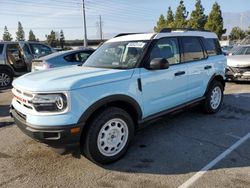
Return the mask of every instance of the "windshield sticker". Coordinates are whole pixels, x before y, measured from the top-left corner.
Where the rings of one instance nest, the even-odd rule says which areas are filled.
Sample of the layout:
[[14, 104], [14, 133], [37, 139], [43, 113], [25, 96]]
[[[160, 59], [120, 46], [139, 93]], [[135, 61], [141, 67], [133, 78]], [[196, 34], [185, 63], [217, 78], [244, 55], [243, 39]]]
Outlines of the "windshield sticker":
[[146, 43], [142, 42], [130, 42], [130, 44], [129, 42], [127, 46], [130, 47], [139, 48], [143, 48], [144, 47]]

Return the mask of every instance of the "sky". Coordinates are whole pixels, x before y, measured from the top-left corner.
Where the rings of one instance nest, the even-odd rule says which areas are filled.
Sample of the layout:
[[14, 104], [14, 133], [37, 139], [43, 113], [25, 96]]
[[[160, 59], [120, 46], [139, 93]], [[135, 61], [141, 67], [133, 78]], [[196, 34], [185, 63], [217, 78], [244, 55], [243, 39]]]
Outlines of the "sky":
[[[41, 40], [45, 40], [45, 35], [50, 33], [51, 30], [58, 31], [63, 30], [66, 39], [83, 39], [82, 1], [83, 0], [45, 0], [41, 1], [31, 0], [0, 0], [0, 40], [2, 37], [4, 25], [7, 26], [14, 39], [17, 28], [17, 24], [20, 20], [25, 30], [26, 37], [27, 39], [29, 30], [32, 29], [35, 35]], [[104, 38], [109, 38], [119, 33], [130, 32], [151, 32], [158, 19], [160, 14], [166, 15], [167, 9], [170, 5], [174, 13], [180, 1], [168, 0], [85, 0], [85, 4], [87, 25], [87, 31], [88, 39], [95, 39], [100, 38], [98, 30], [99, 17], [101, 16], [103, 28]], [[217, 0], [217, 1], [221, 7], [222, 12], [238, 13], [250, 10], [250, 0]], [[202, 0], [202, 4], [205, 9], [205, 13], [208, 15], [215, 0]], [[184, 3], [187, 9], [190, 13], [194, 8], [195, 0], [184, 0]]]

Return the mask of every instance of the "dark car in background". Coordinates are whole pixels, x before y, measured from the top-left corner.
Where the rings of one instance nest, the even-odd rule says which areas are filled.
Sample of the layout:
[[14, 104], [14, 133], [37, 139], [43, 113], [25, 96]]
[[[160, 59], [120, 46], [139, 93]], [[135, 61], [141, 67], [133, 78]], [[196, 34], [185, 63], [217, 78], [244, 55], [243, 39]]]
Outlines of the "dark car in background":
[[34, 58], [38, 58], [52, 53], [55, 51], [52, 48], [46, 45], [39, 42], [20, 41], [22, 42], [0, 42], [0, 88], [10, 86], [12, 82], [14, 76], [19, 76], [31, 71], [31, 63]]
[[62, 51], [58, 52], [42, 57], [38, 59], [34, 59], [32, 63], [32, 71], [35, 71], [44, 70], [57, 67], [61, 67], [66, 66], [83, 64], [87, 59], [95, 50], [91, 48], [80, 48], [82, 49], [74, 50]]

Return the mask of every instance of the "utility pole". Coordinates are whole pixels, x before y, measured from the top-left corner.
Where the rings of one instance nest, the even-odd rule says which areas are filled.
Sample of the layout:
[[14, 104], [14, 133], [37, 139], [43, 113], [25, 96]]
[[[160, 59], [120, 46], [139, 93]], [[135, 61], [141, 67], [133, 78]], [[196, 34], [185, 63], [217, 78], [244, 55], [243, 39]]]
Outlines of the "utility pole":
[[88, 45], [87, 38], [87, 34], [86, 21], [85, 8], [85, 4], [84, 0], [82, 0], [82, 13], [83, 25], [84, 39], [84, 47], [87, 47]]
[[103, 39], [102, 26], [102, 19], [100, 14], [99, 16], [99, 26], [100, 36], [101, 42]]

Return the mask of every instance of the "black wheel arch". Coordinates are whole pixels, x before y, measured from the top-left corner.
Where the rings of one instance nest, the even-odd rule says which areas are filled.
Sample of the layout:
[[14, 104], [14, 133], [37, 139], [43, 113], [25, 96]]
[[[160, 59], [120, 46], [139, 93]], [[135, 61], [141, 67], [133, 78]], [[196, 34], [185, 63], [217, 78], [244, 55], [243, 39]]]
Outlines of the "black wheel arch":
[[222, 85], [224, 90], [225, 84], [225, 80], [222, 75], [214, 74], [210, 79], [207, 86], [205, 93], [205, 96], [209, 90], [209, 89], [211, 85], [214, 80], [219, 81]]
[[83, 123], [85, 128], [88, 123], [95, 115], [95, 113], [97, 113], [102, 110], [110, 106], [117, 107], [118, 107], [124, 110], [129, 114], [130, 114], [132, 118], [134, 121], [135, 125], [137, 125], [139, 120], [142, 118], [142, 111], [140, 106], [136, 100], [131, 97], [130, 96], [117, 94], [118, 95], [113, 95], [105, 97], [97, 101], [93, 104], [83, 113], [78, 121], [78, 123]]
[[7, 71], [13, 76], [14, 76], [14, 73], [13, 68], [7, 65], [0, 65], [0, 69], [2, 70], [6, 70]]

